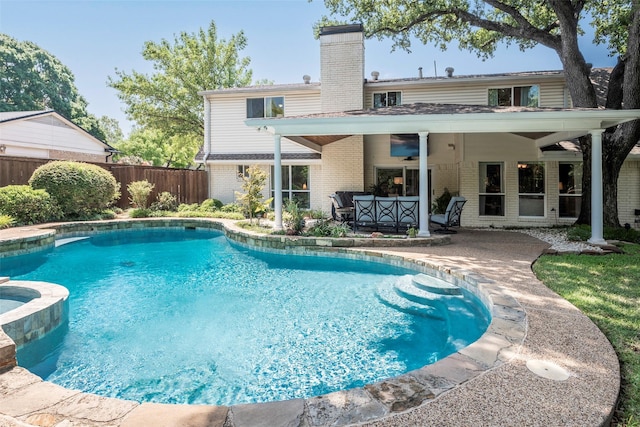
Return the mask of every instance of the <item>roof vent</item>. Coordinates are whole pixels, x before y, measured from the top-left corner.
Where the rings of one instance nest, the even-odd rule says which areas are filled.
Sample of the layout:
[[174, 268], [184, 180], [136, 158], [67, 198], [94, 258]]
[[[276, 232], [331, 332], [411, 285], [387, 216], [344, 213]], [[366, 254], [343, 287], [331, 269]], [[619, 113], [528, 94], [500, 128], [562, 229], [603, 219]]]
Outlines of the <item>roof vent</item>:
[[418, 70], [418, 75], [421, 80], [423, 77], [422, 67], [419, 67]]
[[303, 75], [303, 80], [305, 84], [310, 84], [311, 78], [309, 75]]
[[373, 81], [377, 81], [380, 73], [377, 71], [372, 71], [371, 74]]
[[453, 76], [454, 68], [452, 67], [448, 67], [444, 69], [448, 78], [449, 78]]

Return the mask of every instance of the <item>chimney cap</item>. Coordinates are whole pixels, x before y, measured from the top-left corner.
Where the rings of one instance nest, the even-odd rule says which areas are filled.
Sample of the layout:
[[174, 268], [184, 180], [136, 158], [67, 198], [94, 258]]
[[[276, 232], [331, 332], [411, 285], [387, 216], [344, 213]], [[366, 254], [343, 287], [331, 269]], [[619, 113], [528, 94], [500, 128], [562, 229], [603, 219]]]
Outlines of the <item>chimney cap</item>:
[[348, 33], [363, 32], [363, 26], [361, 23], [359, 24], [337, 25], [331, 26], [322, 27], [320, 31], [320, 36], [326, 35]]

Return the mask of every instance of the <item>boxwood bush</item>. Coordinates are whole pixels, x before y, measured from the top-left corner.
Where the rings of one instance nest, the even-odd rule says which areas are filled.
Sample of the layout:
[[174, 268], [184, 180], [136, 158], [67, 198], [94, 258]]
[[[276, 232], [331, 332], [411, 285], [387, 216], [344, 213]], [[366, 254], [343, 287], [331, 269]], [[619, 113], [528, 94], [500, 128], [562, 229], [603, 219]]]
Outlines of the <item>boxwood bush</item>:
[[46, 164], [35, 170], [29, 181], [30, 186], [36, 189], [44, 189], [55, 199], [65, 218], [83, 218], [105, 209], [120, 196], [118, 183], [110, 172], [96, 165], [69, 161], [55, 161]]
[[9, 216], [15, 221], [14, 225], [25, 225], [41, 223], [61, 218], [62, 214], [54, 199], [44, 190], [40, 189], [36, 190], [27, 185], [12, 185], [0, 188], [0, 214]]

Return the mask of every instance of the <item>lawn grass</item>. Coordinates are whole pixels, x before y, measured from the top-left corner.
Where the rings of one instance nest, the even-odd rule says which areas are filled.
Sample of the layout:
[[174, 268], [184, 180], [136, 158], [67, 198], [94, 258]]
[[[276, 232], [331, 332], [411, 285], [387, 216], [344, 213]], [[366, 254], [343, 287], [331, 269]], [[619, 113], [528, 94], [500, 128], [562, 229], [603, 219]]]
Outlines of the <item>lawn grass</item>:
[[622, 384], [620, 406], [615, 420], [619, 426], [640, 427], [640, 245], [622, 244], [623, 254], [613, 254], [601, 256], [573, 255], [547, 255], [540, 257], [534, 266], [534, 272], [543, 283], [576, 306], [592, 320], [608, 338], [617, 352], [621, 365]]

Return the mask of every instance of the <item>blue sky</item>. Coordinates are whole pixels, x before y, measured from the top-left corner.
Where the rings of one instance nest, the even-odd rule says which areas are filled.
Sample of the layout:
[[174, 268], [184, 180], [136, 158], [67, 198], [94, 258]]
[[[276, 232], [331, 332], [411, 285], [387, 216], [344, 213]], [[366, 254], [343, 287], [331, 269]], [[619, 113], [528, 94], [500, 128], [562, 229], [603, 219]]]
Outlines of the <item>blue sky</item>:
[[[278, 83], [301, 82], [303, 74], [309, 74], [314, 82], [319, 80], [319, 43], [313, 36], [313, 24], [326, 12], [322, 1], [292, 0], [188, 0], [180, 1], [158, 0], [76, 0], [70, 1], [0, 0], [0, 31], [22, 41], [32, 41], [58, 58], [74, 73], [78, 90], [89, 102], [88, 111], [97, 116], [106, 115], [117, 119], [126, 134], [132, 125], [127, 120], [115, 90], [106, 86], [108, 76], [115, 76], [115, 69], [149, 73], [153, 71], [150, 64], [142, 59], [141, 52], [145, 41], [174, 40], [174, 35], [184, 31], [193, 33], [215, 21], [219, 39], [227, 39], [242, 30], [248, 38], [248, 46], [240, 55], [250, 57], [254, 80], [268, 79]], [[517, 71], [562, 69], [556, 53], [542, 46], [522, 53], [515, 47], [502, 49], [494, 58], [484, 62], [453, 44], [445, 53], [436, 48], [415, 43], [410, 54], [403, 51], [391, 52], [391, 41], [371, 39], [365, 42], [365, 72], [367, 77], [374, 70], [380, 71], [380, 78], [400, 78], [417, 76], [418, 67], [423, 67], [424, 76], [443, 75], [445, 67], [452, 66], [458, 75]], [[582, 39], [582, 48], [587, 60], [597, 67], [612, 66], [615, 62], [602, 47], [592, 46], [590, 36]]]

